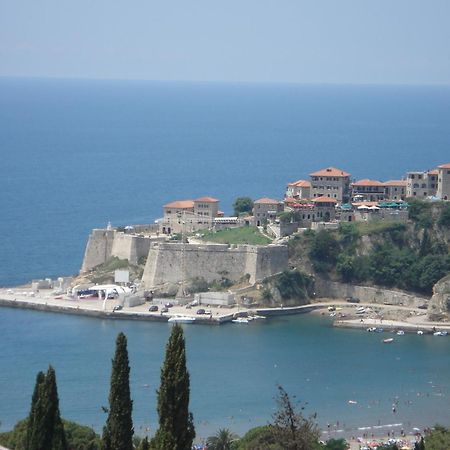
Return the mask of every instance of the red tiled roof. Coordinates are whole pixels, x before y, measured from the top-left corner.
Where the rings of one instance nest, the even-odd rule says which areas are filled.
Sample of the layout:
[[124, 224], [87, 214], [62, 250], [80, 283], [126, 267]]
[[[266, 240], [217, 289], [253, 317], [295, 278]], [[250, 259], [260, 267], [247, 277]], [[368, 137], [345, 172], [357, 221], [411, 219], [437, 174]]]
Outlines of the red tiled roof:
[[403, 186], [403, 187], [407, 186], [407, 182], [403, 180], [390, 180], [383, 183], [381, 183], [385, 186]]
[[349, 177], [351, 173], [348, 173], [339, 169], [332, 167], [327, 167], [329, 168], [322, 169], [316, 172], [310, 174], [310, 176], [319, 176], [338, 177]]
[[321, 196], [317, 198], [313, 198], [311, 201], [315, 203], [337, 203], [339, 202], [335, 199], [328, 196]]
[[163, 206], [163, 208], [169, 208], [188, 209], [192, 209], [194, 206], [194, 202], [191, 200], [177, 200], [179, 201], [174, 201]]
[[260, 199], [259, 199], [253, 202], [256, 204], [258, 203], [261, 204], [276, 204], [281, 203], [277, 200], [273, 199], [265, 197]]
[[430, 175], [438, 175], [439, 173], [438, 169], [434, 169], [430, 171], [427, 173]]
[[450, 169], [450, 163], [445, 163], [447, 164], [439, 165], [438, 168], [441, 169]]
[[311, 187], [311, 183], [309, 181], [303, 180], [299, 180], [291, 183], [288, 183], [288, 186], [303, 187]]
[[219, 200], [211, 197], [206, 196], [193, 200], [196, 202], [210, 203], [214, 203], [219, 202]]
[[364, 180], [360, 180], [354, 183], [351, 184], [354, 186], [383, 186], [383, 183], [379, 182], [381, 181], [366, 179], [362, 179]]

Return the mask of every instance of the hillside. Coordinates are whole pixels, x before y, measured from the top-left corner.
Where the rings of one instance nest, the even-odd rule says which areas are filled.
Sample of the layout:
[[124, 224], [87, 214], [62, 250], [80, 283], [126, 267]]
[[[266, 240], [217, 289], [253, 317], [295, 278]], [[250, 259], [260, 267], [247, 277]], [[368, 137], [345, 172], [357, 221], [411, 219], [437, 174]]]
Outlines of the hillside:
[[450, 205], [441, 203], [437, 204], [413, 201], [410, 208], [408, 223], [372, 222], [342, 224], [338, 230], [316, 232], [308, 230], [301, 235], [296, 235], [289, 240], [289, 248], [290, 264], [300, 270], [337, 281], [396, 288], [431, 296], [434, 284], [450, 272]]

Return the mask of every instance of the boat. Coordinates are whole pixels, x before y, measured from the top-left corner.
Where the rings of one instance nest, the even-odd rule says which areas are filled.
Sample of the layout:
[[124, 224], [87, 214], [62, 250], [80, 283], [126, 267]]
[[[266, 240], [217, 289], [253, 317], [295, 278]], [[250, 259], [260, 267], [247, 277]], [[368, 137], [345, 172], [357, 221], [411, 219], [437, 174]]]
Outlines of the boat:
[[195, 322], [196, 318], [195, 317], [185, 316], [175, 316], [168, 319], [168, 322], [183, 323], [191, 323]]
[[239, 317], [237, 318], [232, 320], [233, 323], [244, 324], [248, 324], [249, 322], [249, 320], [247, 318], [243, 317]]
[[368, 327], [366, 331], [370, 332], [374, 332], [376, 331], [376, 327]]
[[436, 331], [438, 332], [434, 332], [433, 335], [436, 336], [447, 336], [448, 334], [448, 332], [446, 331]]
[[418, 330], [417, 333], [419, 335], [423, 335], [424, 333], [422, 330]]
[[385, 339], [381, 342], [386, 343], [392, 343], [394, 340], [394, 338], [388, 338], [386, 339]]
[[404, 335], [406, 333], [402, 330], [398, 330], [396, 334], [400, 336], [400, 335]]

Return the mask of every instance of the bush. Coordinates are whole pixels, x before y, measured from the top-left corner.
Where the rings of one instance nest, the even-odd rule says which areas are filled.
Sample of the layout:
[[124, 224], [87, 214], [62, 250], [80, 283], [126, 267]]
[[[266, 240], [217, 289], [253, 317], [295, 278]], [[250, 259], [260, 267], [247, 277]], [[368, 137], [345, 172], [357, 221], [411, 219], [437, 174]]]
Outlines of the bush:
[[320, 230], [313, 238], [309, 255], [313, 263], [314, 269], [319, 272], [325, 272], [331, 269], [335, 265], [340, 249], [339, 244], [334, 235], [330, 232], [325, 230]]
[[295, 270], [292, 271], [285, 271], [278, 276], [275, 283], [275, 286], [278, 290], [282, 299], [303, 299], [307, 298], [310, 289], [312, 285], [312, 279], [307, 275]]
[[450, 205], [448, 204], [442, 208], [438, 221], [438, 225], [442, 227], [450, 227]]

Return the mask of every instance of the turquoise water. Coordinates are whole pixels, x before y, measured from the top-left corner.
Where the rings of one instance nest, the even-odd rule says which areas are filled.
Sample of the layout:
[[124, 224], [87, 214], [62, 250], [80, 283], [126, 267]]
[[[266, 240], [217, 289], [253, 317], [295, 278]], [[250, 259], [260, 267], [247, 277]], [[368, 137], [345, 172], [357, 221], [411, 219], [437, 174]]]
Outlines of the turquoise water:
[[[241, 434], [254, 425], [266, 424], [274, 410], [277, 382], [298, 399], [308, 403], [306, 412], [317, 413], [317, 419], [324, 428], [339, 421], [339, 428], [346, 429], [348, 434], [358, 434], [357, 427], [402, 423], [405, 430], [436, 423], [450, 423], [450, 339], [411, 335], [397, 337], [393, 345], [382, 345], [380, 334], [332, 328], [326, 318], [305, 315], [240, 326], [232, 324], [222, 326], [185, 326], [189, 370], [191, 375], [191, 404], [199, 436], [206, 436], [224, 425]], [[146, 428], [154, 430], [156, 423], [155, 391], [159, 384], [159, 371], [170, 326], [162, 323], [102, 320], [48, 313], [0, 308], [0, 328], [2, 332], [2, 356], [0, 360], [0, 414], [3, 429], [7, 429], [27, 414], [36, 373], [51, 364], [56, 368], [62, 413], [66, 417], [101, 429], [105, 419], [100, 407], [107, 404], [110, 363], [117, 333], [122, 330], [128, 335], [131, 370], [131, 388], [134, 401], [134, 421], [136, 430], [143, 434]], [[397, 414], [391, 412], [392, 403], [398, 400]], [[349, 399], [358, 404], [348, 404]]]
[[[115, 225], [148, 223], [161, 216], [161, 205], [172, 200], [210, 195], [221, 199], [221, 209], [228, 213], [236, 196], [282, 197], [287, 182], [308, 177], [308, 173], [331, 164], [351, 172], [355, 178], [398, 179], [406, 170], [427, 169], [449, 161], [450, 135], [450, 87], [260, 85], [16, 79], [0, 78], [0, 208], [0, 286], [16, 285], [36, 278], [77, 273], [90, 229], [105, 226], [109, 220]], [[192, 384], [192, 406], [200, 436], [227, 425], [237, 433], [267, 421], [273, 411], [277, 382], [309, 404], [311, 414], [317, 411], [320, 424], [340, 422], [340, 427], [401, 423], [417, 427], [438, 422], [449, 423], [450, 340], [406, 335], [391, 346], [380, 345], [380, 335], [330, 328], [326, 322], [309, 315], [242, 327], [186, 327], [186, 333]], [[122, 329], [129, 337], [136, 430], [155, 427], [155, 392], [169, 328], [167, 324], [109, 321], [0, 308], [2, 347], [0, 354], [0, 429], [7, 429], [27, 414], [36, 373], [52, 363], [57, 371], [63, 416], [101, 429], [105, 418], [100, 409], [107, 401], [110, 365], [116, 334]], [[390, 410], [397, 395], [399, 403], [395, 417]]]
[[1, 209], [0, 232], [0, 286], [24, 283], [33, 278], [71, 274], [79, 270], [88, 233], [95, 227], [105, 227], [109, 219], [115, 225], [150, 222], [162, 215], [162, 205], [172, 200], [210, 195], [221, 199], [221, 209], [228, 213], [235, 198], [244, 195], [259, 198], [265, 196], [282, 198], [287, 182], [307, 177], [312, 171], [331, 165], [346, 169], [356, 178], [398, 179], [407, 170], [426, 169], [448, 161], [450, 144], [450, 87], [356, 86], [327, 86], [176, 83], [22, 79], [0, 78], [0, 149], [1, 161], [0, 192]]

